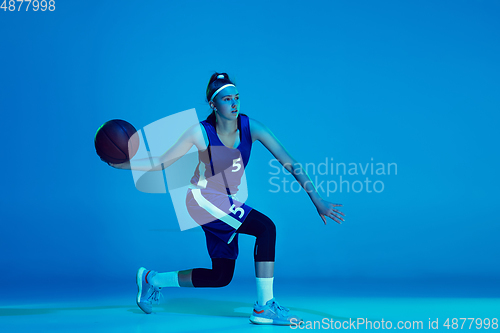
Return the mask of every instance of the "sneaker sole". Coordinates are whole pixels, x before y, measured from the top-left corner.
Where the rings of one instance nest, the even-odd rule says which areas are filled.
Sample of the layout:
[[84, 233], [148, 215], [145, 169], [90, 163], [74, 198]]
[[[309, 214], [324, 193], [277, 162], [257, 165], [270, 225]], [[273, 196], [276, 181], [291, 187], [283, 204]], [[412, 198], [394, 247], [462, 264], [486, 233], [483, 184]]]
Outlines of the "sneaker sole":
[[276, 322], [272, 319], [257, 317], [252, 315], [250, 318], [250, 321], [255, 324], [260, 325], [272, 325], [289, 326], [293, 324], [290, 322], [280, 322], [282, 323]]

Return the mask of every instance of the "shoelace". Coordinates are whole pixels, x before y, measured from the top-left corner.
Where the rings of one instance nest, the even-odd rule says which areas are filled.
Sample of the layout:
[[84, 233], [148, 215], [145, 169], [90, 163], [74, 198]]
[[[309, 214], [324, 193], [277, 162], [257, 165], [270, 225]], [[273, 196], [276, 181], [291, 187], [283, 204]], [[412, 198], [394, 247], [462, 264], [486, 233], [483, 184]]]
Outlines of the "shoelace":
[[280, 305], [275, 300], [271, 306], [272, 307], [278, 310], [288, 313], [289, 311], [289, 309], [285, 307]]
[[[160, 302], [160, 298], [164, 296], [161, 293], [161, 288], [156, 288], [158, 287], [151, 286], [149, 290], [148, 289], [148, 293], [151, 293], [149, 297], [148, 296], [148, 300], [154, 301], [157, 304], [161, 303]], [[151, 290], [152, 289], [154, 290]]]

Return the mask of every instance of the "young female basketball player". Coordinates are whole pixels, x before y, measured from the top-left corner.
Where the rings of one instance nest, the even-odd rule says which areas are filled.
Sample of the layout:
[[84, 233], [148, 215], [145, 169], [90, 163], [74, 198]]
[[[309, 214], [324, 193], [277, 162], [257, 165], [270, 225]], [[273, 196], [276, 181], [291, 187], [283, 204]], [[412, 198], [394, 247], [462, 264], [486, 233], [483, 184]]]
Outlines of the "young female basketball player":
[[[301, 321], [298, 317], [290, 315], [288, 309], [279, 305], [273, 295], [276, 228], [273, 222], [267, 216], [243, 203], [239, 202], [235, 197], [244, 169], [247, 164], [253, 142], [260, 141], [274, 156], [297, 180], [307, 192], [325, 224], [328, 217], [340, 224], [345, 214], [334, 208], [342, 205], [328, 202], [323, 200], [304, 169], [288, 152], [268, 128], [261, 123], [240, 113], [240, 103], [238, 90], [226, 73], [214, 73], [210, 79], [206, 92], [207, 100], [213, 111], [207, 119], [187, 130], [172, 147], [161, 156], [153, 158], [154, 169], [149, 159], [134, 160], [133, 169], [149, 171], [164, 169], [188, 152], [194, 144], [199, 150], [199, 162], [191, 181], [191, 185], [186, 198], [187, 209], [192, 218], [202, 226], [206, 236], [207, 246], [212, 262], [212, 269], [199, 268], [162, 273], [140, 268], [136, 276], [138, 288], [137, 305], [146, 313], [152, 313], [152, 301], [157, 301], [162, 287], [222, 287], [228, 285], [232, 279], [238, 252], [238, 233], [256, 236], [254, 251], [255, 269], [257, 284], [257, 299], [250, 321], [256, 324], [290, 325]], [[109, 165], [122, 169], [131, 169], [130, 162]]]

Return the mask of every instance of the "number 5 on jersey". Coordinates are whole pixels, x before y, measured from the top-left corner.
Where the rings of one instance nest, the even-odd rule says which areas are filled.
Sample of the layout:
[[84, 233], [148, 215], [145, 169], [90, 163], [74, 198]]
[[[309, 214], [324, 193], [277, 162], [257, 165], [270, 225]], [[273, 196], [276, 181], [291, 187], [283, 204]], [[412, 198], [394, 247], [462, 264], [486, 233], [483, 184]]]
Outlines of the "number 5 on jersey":
[[237, 213], [241, 213], [241, 216], [240, 214], [239, 219], [241, 219], [244, 215], [244, 211], [241, 207], [237, 208], [234, 207], [236, 207], [234, 203], [229, 209], [234, 215], [237, 215]]
[[239, 163], [241, 160], [241, 156], [240, 158], [234, 159], [233, 160], [233, 167], [235, 167], [237, 168], [230, 171], [235, 172], [236, 172], [240, 170], [241, 166], [241, 164]]

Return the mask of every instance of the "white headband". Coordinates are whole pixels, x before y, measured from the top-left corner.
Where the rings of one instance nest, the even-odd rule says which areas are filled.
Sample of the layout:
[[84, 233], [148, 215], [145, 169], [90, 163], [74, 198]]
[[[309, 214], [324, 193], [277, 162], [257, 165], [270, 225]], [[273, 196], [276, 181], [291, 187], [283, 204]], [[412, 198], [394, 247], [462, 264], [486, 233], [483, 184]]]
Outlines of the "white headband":
[[224, 85], [218, 89], [213, 93], [211, 98], [210, 101], [212, 101], [215, 96], [223, 89], [226, 87], [231, 86], [235, 87], [234, 86], [233, 84], [227, 84], [225, 85]]

